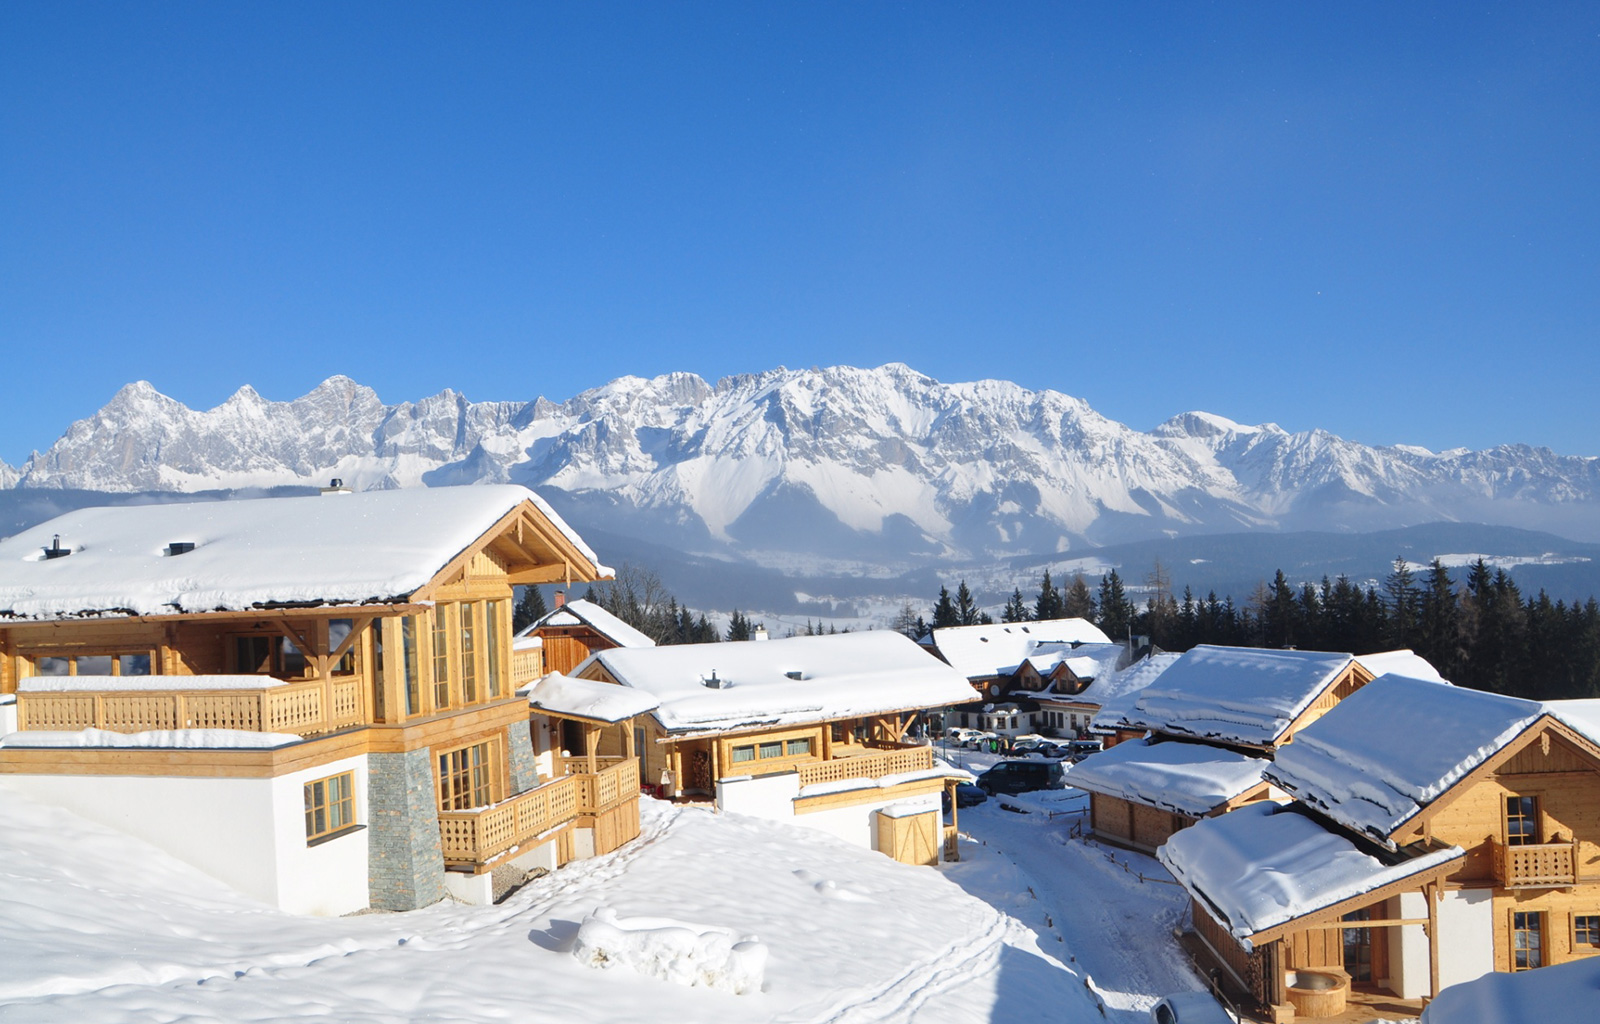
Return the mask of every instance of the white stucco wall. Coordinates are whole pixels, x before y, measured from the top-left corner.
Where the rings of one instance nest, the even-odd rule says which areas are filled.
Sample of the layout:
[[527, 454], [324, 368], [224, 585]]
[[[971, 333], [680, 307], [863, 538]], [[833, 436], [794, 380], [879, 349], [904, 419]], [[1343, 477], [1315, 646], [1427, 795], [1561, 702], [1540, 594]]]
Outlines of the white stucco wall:
[[1438, 908], [1441, 987], [1473, 980], [1494, 971], [1492, 891], [1487, 889], [1447, 891]]
[[[1389, 930], [1390, 986], [1403, 999], [1419, 999], [1428, 994], [1431, 981], [1428, 939], [1422, 926], [1410, 925]], [[1386, 916], [1396, 919], [1420, 920], [1427, 917], [1427, 899], [1422, 893], [1404, 893], [1386, 901]]]
[[716, 785], [716, 802], [719, 810], [750, 815], [775, 820], [791, 820], [795, 818], [793, 803], [799, 792], [799, 775], [795, 771], [764, 776], [720, 779]]
[[367, 766], [365, 757], [354, 757], [271, 779], [247, 779], [123, 776], [6, 775], [0, 784], [142, 839], [249, 896], [293, 913], [337, 915], [368, 907], [367, 833], [361, 829], [309, 847], [304, 834], [304, 783], [346, 771], [355, 772], [356, 821], [366, 823]]
[[15, 694], [0, 695], [0, 737], [17, 731], [18, 717], [17, 702]]

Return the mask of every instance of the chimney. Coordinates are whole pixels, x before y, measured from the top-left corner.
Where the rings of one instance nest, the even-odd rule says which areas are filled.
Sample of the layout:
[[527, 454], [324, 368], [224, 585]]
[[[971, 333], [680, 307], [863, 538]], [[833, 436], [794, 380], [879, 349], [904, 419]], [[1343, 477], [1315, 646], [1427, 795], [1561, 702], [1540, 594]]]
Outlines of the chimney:
[[764, 625], [758, 625], [751, 631], [751, 639], [754, 641], [765, 641], [769, 639], [768, 633]]
[[555, 608], [560, 608], [564, 606], [566, 598], [565, 591], [558, 589], [554, 593], [553, 602]]

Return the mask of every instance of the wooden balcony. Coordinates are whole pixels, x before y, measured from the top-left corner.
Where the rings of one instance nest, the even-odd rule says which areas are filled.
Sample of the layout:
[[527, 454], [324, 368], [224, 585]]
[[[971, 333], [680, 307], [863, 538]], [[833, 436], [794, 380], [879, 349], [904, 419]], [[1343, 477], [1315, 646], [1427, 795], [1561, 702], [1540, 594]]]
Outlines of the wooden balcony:
[[448, 866], [479, 867], [506, 852], [559, 826], [575, 820], [579, 814], [577, 776], [563, 776], [497, 804], [466, 810], [447, 810], [439, 813], [443, 859]]
[[933, 752], [930, 746], [908, 746], [842, 757], [798, 766], [799, 784], [803, 788], [814, 784], [852, 779], [869, 779], [911, 772], [931, 770], [933, 766]]
[[124, 733], [181, 729], [224, 729], [316, 735], [363, 723], [365, 719], [359, 677], [262, 686], [258, 689], [166, 689], [143, 691], [23, 691], [18, 694], [19, 730], [78, 731], [89, 727]]
[[545, 674], [543, 651], [542, 647], [534, 646], [519, 649], [513, 648], [511, 661], [512, 687], [513, 692], [534, 683]]
[[595, 854], [608, 853], [638, 836], [638, 761], [633, 758], [598, 758], [599, 771], [590, 775], [586, 758], [563, 759], [563, 774], [513, 798], [486, 807], [439, 812], [443, 858], [448, 866], [480, 868], [502, 855], [566, 824], [594, 829]]
[[1527, 845], [1506, 845], [1491, 839], [1491, 847], [1496, 881], [1501, 887], [1513, 889], [1570, 887], [1577, 884], [1578, 844], [1573, 842]]

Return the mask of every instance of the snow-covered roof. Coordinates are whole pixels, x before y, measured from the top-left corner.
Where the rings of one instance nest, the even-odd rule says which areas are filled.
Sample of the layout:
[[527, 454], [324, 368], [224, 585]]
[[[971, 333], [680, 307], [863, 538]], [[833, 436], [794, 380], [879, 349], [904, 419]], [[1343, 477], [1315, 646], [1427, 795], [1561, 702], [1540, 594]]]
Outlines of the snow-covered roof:
[[1254, 935], [1464, 857], [1461, 847], [1447, 847], [1416, 856], [1392, 855], [1383, 859], [1358, 847], [1351, 839], [1330, 831], [1293, 806], [1260, 801], [1202, 821], [1172, 835], [1156, 854], [1178, 880], [1247, 950]]
[[1390, 674], [1368, 684], [1298, 733], [1294, 742], [1283, 747], [1265, 774], [1281, 788], [1342, 824], [1387, 844], [1391, 835], [1427, 805], [1536, 721], [1546, 710], [1540, 703]]
[[1392, 674], [1439, 683], [1447, 682], [1432, 664], [1409, 648], [1385, 652], [1355, 656], [1355, 660], [1374, 678], [1387, 674]]
[[[661, 702], [654, 714], [667, 730], [678, 733], [806, 723], [970, 702], [973, 689], [963, 676], [899, 633], [881, 630], [768, 640], [616, 649], [595, 652], [573, 671], [580, 676], [599, 666], [622, 684], [653, 694]], [[713, 678], [722, 685], [706, 685]]]
[[1424, 1009], [1421, 1018], [1422, 1024], [1546, 1024], [1551, 1021], [1579, 1021], [1592, 1018], [1600, 998], [1600, 958], [1588, 957], [1538, 969], [1511, 973], [1493, 972], [1473, 980], [1445, 987]]
[[[529, 501], [603, 574], [593, 553], [543, 500], [527, 488], [513, 485], [478, 485], [329, 494], [318, 496], [85, 508], [68, 513], [0, 541], [0, 617], [39, 619], [98, 615], [166, 614], [305, 604], [392, 603], [412, 595], [520, 503]], [[45, 558], [56, 536], [71, 556]], [[169, 555], [172, 544], [192, 544], [194, 549]]]
[[1125, 742], [1093, 754], [1067, 769], [1066, 785], [1199, 817], [1260, 784], [1267, 760], [1208, 745], [1181, 741], [1152, 742], [1148, 739]]
[[1546, 709], [1556, 718], [1597, 745], [1600, 745], [1600, 699], [1575, 699], [1571, 700], [1557, 700], [1545, 702]]
[[652, 647], [657, 645], [654, 640], [628, 624], [596, 603], [583, 599], [571, 601], [549, 612], [526, 628], [519, 636], [525, 636], [544, 626], [573, 626], [586, 625], [622, 647]]
[[1270, 745], [1277, 741], [1293, 722], [1353, 662], [1350, 654], [1201, 645], [1185, 653], [1140, 694], [1122, 718], [1122, 726], [1243, 744]]
[[933, 643], [942, 657], [966, 678], [977, 679], [1010, 674], [1043, 644], [1107, 644], [1112, 641], [1097, 627], [1082, 618], [1061, 619], [1002, 624], [946, 627], [932, 630]]
[[1130, 711], [1139, 693], [1152, 683], [1182, 656], [1178, 653], [1163, 652], [1150, 655], [1124, 668], [1107, 679], [1097, 680], [1093, 686], [1095, 700], [1101, 705], [1091, 722], [1090, 727], [1095, 732], [1114, 732], [1124, 716]]
[[1059, 665], [1065, 664], [1077, 679], [1097, 680], [1115, 673], [1118, 662], [1126, 655], [1126, 648], [1119, 644], [1083, 644], [1075, 646], [1068, 644], [1050, 643], [1040, 645], [1032, 655], [1025, 659], [1025, 663], [1030, 665], [1042, 676], [1047, 676]]
[[597, 680], [573, 678], [559, 673], [550, 673], [534, 684], [528, 692], [529, 705], [535, 709], [610, 723], [615, 723], [655, 710], [661, 702], [653, 695], [641, 690]]

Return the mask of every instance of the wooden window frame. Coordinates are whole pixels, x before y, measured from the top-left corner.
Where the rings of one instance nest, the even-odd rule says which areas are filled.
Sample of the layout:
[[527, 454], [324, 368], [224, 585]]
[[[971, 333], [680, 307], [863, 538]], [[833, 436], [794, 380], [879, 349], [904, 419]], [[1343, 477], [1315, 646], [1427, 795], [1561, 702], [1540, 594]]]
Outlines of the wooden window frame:
[[[1537, 845], [1541, 842], [1543, 833], [1542, 824], [1542, 802], [1537, 795], [1509, 794], [1502, 801], [1502, 825], [1505, 845], [1510, 846]], [[1531, 801], [1532, 807], [1530, 814], [1513, 813], [1511, 804], [1514, 802]], [[1527, 822], [1530, 826], [1532, 831], [1512, 833], [1512, 821]]]
[[[110, 658], [111, 671], [103, 677], [122, 677], [121, 662], [124, 657], [146, 657], [150, 670], [142, 675], [155, 675], [158, 664], [157, 652], [154, 648], [144, 649], [129, 649], [119, 648], [111, 650], [79, 650], [71, 654], [40, 651], [23, 654], [23, 660], [27, 668], [24, 676], [38, 678], [55, 678], [42, 675], [38, 670], [38, 662], [45, 660], [58, 660], [67, 662], [67, 677], [79, 677], [78, 658]], [[128, 678], [140, 678], [141, 674], [132, 674]], [[88, 677], [103, 676], [98, 673]]]
[[503, 681], [509, 674], [509, 665], [503, 665], [502, 661], [507, 652], [501, 650], [504, 645], [502, 638], [509, 635], [506, 624], [501, 622], [506, 602], [501, 600], [484, 601], [484, 660], [486, 669], [489, 699], [497, 699], [502, 696]]
[[456, 638], [460, 655], [460, 681], [461, 703], [472, 704], [479, 702], [478, 682], [479, 676], [478, 665], [480, 658], [479, 602], [463, 601], [456, 606]]
[[440, 603], [433, 608], [430, 625], [431, 652], [430, 703], [433, 710], [446, 710], [452, 706], [451, 665], [451, 649], [448, 610], [452, 606]]
[[[306, 819], [306, 845], [311, 846], [361, 828], [357, 815], [353, 770], [306, 782], [303, 788]], [[323, 816], [322, 827], [318, 828], [314, 817], [320, 812]], [[343, 794], [335, 798], [334, 790], [342, 782]]]
[[400, 661], [401, 683], [406, 717], [414, 716], [423, 713], [422, 700], [423, 696], [422, 677], [423, 663], [421, 646], [422, 632], [419, 624], [421, 616], [407, 615], [401, 617], [400, 630]]
[[[1513, 972], [1537, 969], [1544, 966], [1549, 962], [1548, 951], [1545, 939], [1548, 931], [1545, 926], [1545, 911], [1523, 911], [1511, 910], [1509, 920], [1510, 925], [1508, 951], [1509, 968]], [[1519, 966], [1517, 960], [1519, 952], [1536, 952], [1538, 962]], [[1537, 937], [1536, 945], [1525, 945], [1522, 950], [1518, 950], [1517, 941], [1518, 935], [1529, 935]], [[1531, 920], [1532, 927], [1517, 928], [1517, 921], [1519, 917]]]
[[[502, 799], [502, 761], [499, 737], [487, 737], [474, 742], [436, 752], [435, 761], [437, 802], [440, 810], [463, 810], [492, 805]], [[470, 775], [476, 771], [482, 772], [483, 782], [481, 789], [470, 780]], [[480, 748], [483, 752], [479, 763], [475, 765], [468, 759], [471, 752]], [[467, 789], [463, 790], [457, 782], [467, 776]], [[448, 763], [459, 757], [463, 759], [460, 764]]]
[[[1572, 953], [1576, 956], [1594, 955], [1600, 952], [1600, 910], [1589, 913], [1573, 912], [1570, 916], [1570, 936]], [[1579, 941], [1579, 922], [1581, 918], [1594, 922], [1586, 930], [1592, 938]]]

